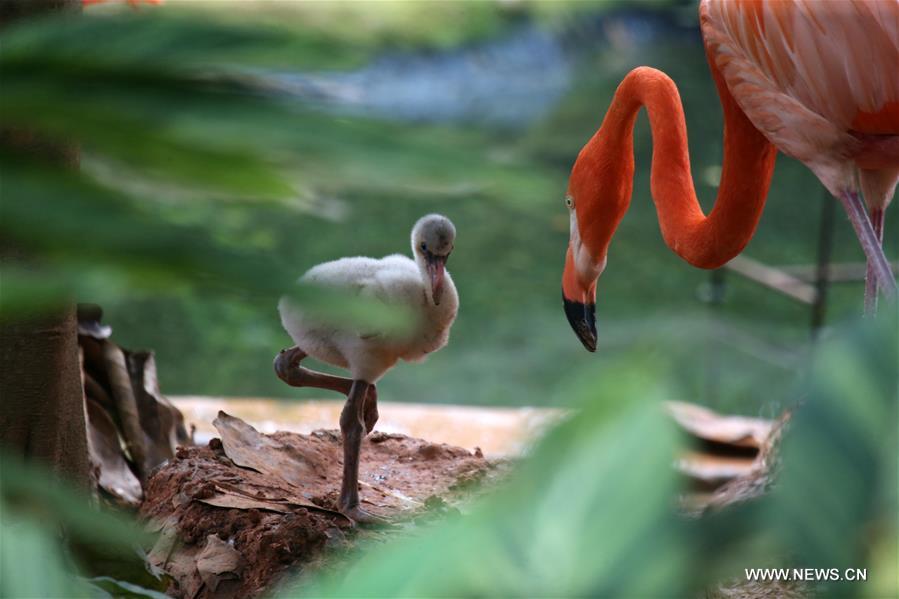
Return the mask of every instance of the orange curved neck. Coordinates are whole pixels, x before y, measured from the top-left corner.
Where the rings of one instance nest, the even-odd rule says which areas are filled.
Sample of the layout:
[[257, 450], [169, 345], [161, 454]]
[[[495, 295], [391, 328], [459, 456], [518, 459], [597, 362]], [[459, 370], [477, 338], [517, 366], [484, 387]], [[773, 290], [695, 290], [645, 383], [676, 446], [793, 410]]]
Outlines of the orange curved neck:
[[630, 202], [634, 169], [633, 129], [640, 107], [646, 107], [653, 137], [651, 188], [663, 237], [670, 248], [690, 264], [704, 268], [717, 268], [738, 254], [751, 239], [760, 218], [773, 173], [777, 150], [752, 124], [737, 105], [710, 59], [724, 114], [724, 157], [718, 195], [712, 210], [707, 217], [698, 202], [691, 175], [686, 125], [680, 97], [673, 81], [660, 71], [645, 67], [635, 69], [622, 81], [600, 128], [580, 153], [571, 176], [569, 191], [575, 199], [581, 237], [598, 261], [605, 257], [612, 237]]

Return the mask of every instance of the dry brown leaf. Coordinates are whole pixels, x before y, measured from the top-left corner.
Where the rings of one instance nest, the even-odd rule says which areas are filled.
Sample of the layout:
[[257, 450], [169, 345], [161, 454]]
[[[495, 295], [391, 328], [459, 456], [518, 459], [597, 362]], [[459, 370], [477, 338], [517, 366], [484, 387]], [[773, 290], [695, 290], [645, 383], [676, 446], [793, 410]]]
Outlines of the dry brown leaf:
[[712, 484], [718, 484], [737, 477], [747, 475], [753, 470], [756, 461], [753, 457], [739, 456], [731, 456], [689, 451], [685, 451], [677, 460], [676, 465], [679, 471], [695, 479]]
[[[232, 482], [220, 480], [215, 482], [216, 489], [225, 492], [230, 492], [257, 499], [279, 502], [286, 502], [290, 498], [296, 498], [289, 485], [274, 486], [240, 479], [236, 479]], [[305, 500], [299, 499], [301, 503]], [[271, 482], [281, 482], [276, 480]]]
[[155, 520], [147, 528], [152, 532], [158, 532], [158, 536], [154, 545], [147, 554], [147, 562], [154, 574], [162, 573], [175, 574], [169, 566], [170, 560], [175, 551], [178, 544], [178, 531], [179, 517], [172, 515], [163, 521]]
[[222, 540], [216, 535], [209, 535], [205, 546], [196, 559], [196, 568], [202, 580], [211, 591], [216, 592], [220, 583], [229, 580], [238, 580], [243, 569], [244, 560], [242, 555], [230, 544]]
[[188, 445], [191, 441], [186, 431], [182, 414], [159, 391], [153, 352], [143, 351], [132, 352], [121, 348], [110, 340], [81, 336], [79, 341], [83, 354], [82, 373], [86, 396], [98, 402], [116, 425], [120, 439], [124, 440], [125, 459], [130, 462], [138, 479], [143, 483], [151, 471], [174, 456], [175, 451], [179, 445]]
[[181, 594], [186, 597], [194, 597], [201, 586], [201, 581], [197, 578], [196, 555], [196, 549], [186, 548], [179, 538], [179, 518], [173, 514], [160, 524], [157, 520], [151, 524], [149, 530], [158, 529], [159, 535], [152, 549], [148, 552], [146, 559], [150, 572], [158, 578], [166, 575], [179, 582]]
[[136, 507], [144, 497], [140, 482], [129, 468], [122, 450], [117, 430], [112, 419], [99, 403], [91, 399], [86, 399], [88, 419], [88, 447], [91, 463], [99, 472], [98, 484], [121, 504]]
[[136, 466], [139, 479], [144, 480], [153, 466], [148, 460], [145, 435], [140, 422], [140, 417], [129, 374], [123, 349], [105, 339], [102, 343], [102, 354], [105, 370], [122, 428], [122, 432], [128, 452]]
[[255, 499], [232, 493], [222, 492], [207, 498], [200, 498], [196, 501], [209, 505], [217, 507], [249, 510], [250, 509], [258, 509], [271, 511], [281, 513], [289, 513], [292, 509], [285, 503], [281, 503], [269, 500], [259, 499]]
[[[197, 560], [210, 535], [218, 534], [245, 559], [239, 580], [219, 580], [214, 591], [201, 578], [197, 568], [176, 576], [170, 592], [176, 596], [209, 599], [258, 596], [273, 591], [273, 582], [292, 570], [315, 569], [328, 560], [329, 551], [345, 549], [358, 540], [383, 538], [384, 530], [344, 533], [350, 523], [332, 511], [308, 504], [334, 505], [340, 480], [342, 448], [339, 432], [323, 431], [308, 435], [280, 432], [268, 437], [274, 446], [292, 446], [296, 452], [315, 462], [301, 486], [292, 486], [277, 476], [237, 465], [225, 452], [230, 436], [258, 435], [252, 428], [225, 414], [216, 423], [224, 438], [206, 447], [186, 448], [154, 475], [141, 510], [143, 516], [157, 522], [168, 514], [177, 514], [185, 544], [176, 547], [167, 569], [180, 571], [184, 553]], [[475, 493], [484, 491], [505, 472], [487, 460], [460, 448], [444, 448], [427, 460], [422, 454], [433, 453], [433, 443], [394, 434], [375, 443], [363, 440], [360, 495], [365, 507], [379, 516], [404, 520], [416, 514], [408, 512], [410, 501], [432, 506], [427, 513], [436, 510], [434, 498], [451, 507], [470, 500]], [[482, 480], [485, 486], [474, 489], [473, 480]], [[304, 472], [297, 464], [290, 465], [293, 472]], [[259, 451], [270, 452], [267, 443]]]
[[110, 412], [114, 412], [115, 408], [114, 402], [106, 391], [94, 377], [90, 372], [83, 368], [82, 373], [83, 382], [86, 396], [96, 401], [106, 410]]
[[178, 445], [188, 445], [189, 439], [184, 424], [183, 416], [159, 391], [154, 354], [149, 351], [125, 351], [125, 355], [132, 387], [145, 440], [148, 465], [153, 468], [172, 458]]
[[236, 465], [252, 469], [279, 479], [297, 488], [303, 488], [303, 481], [320, 474], [314, 461], [306, 458], [296, 447], [280, 443], [270, 436], [260, 434], [255, 428], [237, 418], [220, 411], [213, 424], [219, 432], [225, 453]]
[[738, 416], [723, 416], [711, 410], [691, 403], [675, 401], [669, 401], [665, 403], [667, 410], [677, 423], [686, 431], [697, 438], [713, 442], [743, 447], [759, 449], [771, 433], [773, 422], [768, 420]]
[[770, 481], [773, 444], [778, 436], [787, 415], [776, 421], [736, 416], [723, 416], [705, 408], [691, 404], [679, 402], [670, 402], [665, 406], [677, 423], [694, 437], [707, 443], [696, 445], [693, 449], [682, 451], [676, 463], [677, 469], [698, 483], [693, 493], [685, 495], [682, 499], [682, 506], [686, 514], [699, 516], [709, 509], [751, 499], [764, 493]]
[[242, 489], [249, 491], [256, 488], [252, 486], [242, 487], [232, 486], [221, 483], [216, 485], [216, 494], [210, 497], [197, 498], [196, 500], [209, 505], [226, 508], [247, 509], [260, 509], [283, 513], [288, 513], [299, 507], [331, 514], [346, 518], [346, 516], [336, 511], [325, 508], [299, 498], [283, 489], [279, 489], [281, 497], [272, 498], [259, 495], [252, 496]]

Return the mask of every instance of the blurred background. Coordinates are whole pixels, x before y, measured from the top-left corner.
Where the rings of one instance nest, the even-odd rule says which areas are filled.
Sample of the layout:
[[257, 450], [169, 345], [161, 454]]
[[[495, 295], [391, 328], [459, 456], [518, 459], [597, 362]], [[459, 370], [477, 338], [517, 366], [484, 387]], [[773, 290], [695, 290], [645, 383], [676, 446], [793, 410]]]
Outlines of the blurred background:
[[[203, 226], [228, 243], [256, 248], [298, 275], [316, 263], [342, 256], [408, 253], [408, 230], [419, 215], [435, 210], [455, 221], [460, 238], [449, 265], [463, 302], [449, 346], [420, 365], [400, 365], [380, 384], [384, 400], [492, 405], [565, 405], [559, 385], [576, 368], [589, 366], [600, 379], [620, 353], [639, 345], [649, 352], [665, 339], [665, 352], [682, 349], [684, 398], [732, 411], [758, 413], [783, 400], [780, 390], [792, 380], [797, 351], [810, 338], [810, 306], [728, 273], [722, 297], [709, 275], [682, 262], [663, 243], [648, 188], [652, 145], [644, 118], [637, 125], [634, 201], [611, 248], [609, 266], [598, 287], [599, 353], [587, 355], [567, 326], [560, 305], [560, 273], [569, 231], [563, 197], [568, 173], [577, 153], [598, 126], [618, 83], [633, 66], [650, 65], [667, 72], [678, 84], [686, 111], [694, 179], [707, 212], [714, 202], [722, 152], [721, 111], [704, 56], [695, 3], [689, 1], [617, 2], [421, 3], [175, 2], [141, 12], [175, 13], [255, 25], [316, 44], [270, 48], [259, 59], [271, 88], [295, 113], [284, 124], [285, 143], [293, 151], [283, 168], [297, 194], [288, 205], [180, 202], [176, 219]], [[271, 374], [271, 357], [291, 342], [280, 326], [274, 304], [218, 297], [189, 287], [138, 292], [103, 288], [98, 298], [121, 345], [156, 349], [161, 386], [166, 393], [282, 397], [322, 397], [322, 391], [289, 389]], [[772, 265], [811, 265], [816, 261], [822, 202], [832, 202], [811, 173], [795, 160], [780, 157], [763, 219], [745, 255]], [[861, 312], [862, 282], [831, 286], [826, 319], [833, 323]], [[859, 262], [863, 257], [840, 210], [834, 228], [833, 260]], [[736, 365], [727, 393], [715, 389], [718, 370]], [[762, 396], [751, 391], [758, 375], [770, 380], [774, 390]], [[896, 236], [886, 235], [887, 255], [897, 255]], [[886, 231], [894, 230], [899, 220], [890, 212]]]
[[[634, 200], [615, 238], [598, 291], [599, 350], [588, 355], [572, 333], [562, 311], [560, 281], [569, 228], [564, 199], [569, 168], [599, 125], [618, 82], [633, 66], [650, 65], [667, 72], [678, 85], [686, 112], [694, 181], [706, 212], [713, 206], [722, 155], [721, 109], [704, 57], [695, 2], [684, 0], [633, 2], [275, 2], [247, 0], [150, 3], [57, 2], [82, 13], [2, 24], [0, 119], [2, 324], [17, 323], [35, 309], [87, 301], [102, 305], [118, 345], [155, 350], [160, 388], [167, 395], [324, 398], [322, 391], [289, 389], [272, 372], [272, 358], [291, 342], [278, 321], [277, 298], [310, 266], [342, 256], [409, 253], [409, 229], [421, 214], [438, 211], [453, 219], [459, 234], [449, 266], [462, 300], [449, 345], [422, 364], [399, 364], [378, 386], [382, 401], [580, 408], [577, 416], [553, 430], [504, 489], [480, 504], [470, 519], [449, 520], [428, 534], [375, 551], [351, 580], [311, 589], [346, 594], [540, 594], [674, 596], [690, 593], [717, 576], [738, 577], [742, 567], [796, 563], [819, 567], [870, 565], [876, 586], [835, 587], [838, 595], [890, 596], [896, 590], [896, 326], [894, 306], [860, 326], [862, 280], [827, 285], [827, 305], [789, 296], [730, 271], [702, 272], [681, 261], [663, 244], [649, 190], [651, 142], [645, 118], [637, 122]], [[3, 595], [20, 596], [70, 589], [73, 568], [84, 577], [112, 575], [161, 590], [139, 562], [136, 575], [121, 573], [85, 548], [132, 548], [137, 534], [127, 521], [87, 509], [38, 470], [15, 469], [12, 459], [3, 463]], [[786, 482], [770, 497], [741, 511], [693, 522], [675, 514], [673, 497], [684, 489], [671, 464], [680, 440], [657, 406], [668, 399], [698, 402], [725, 412], [774, 418], [799, 404], [794, 433], [785, 444]], [[781, 156], [761, 223], [744, 256], [804, 277], [807, 292], [824, 237], [832, 263], [858, 263], [864, 258], [841, 210], [804, 166]], [[897, 209], [887, 213], [885, 250], [893, 261], [899, 253]], [[312, 294], [302, 300], [364, 320], [357, 307]], [[86, 547], [60, 550], [61, 528]], [[36, 410], [20, 399], [16, 414], [31, 417]], [[75, 373], [74, 411], [80, 415], [82, 398]], [[16, 420], [6, 397], [3, 417]], [[3, 1], [0, 7], [40, 5]]]

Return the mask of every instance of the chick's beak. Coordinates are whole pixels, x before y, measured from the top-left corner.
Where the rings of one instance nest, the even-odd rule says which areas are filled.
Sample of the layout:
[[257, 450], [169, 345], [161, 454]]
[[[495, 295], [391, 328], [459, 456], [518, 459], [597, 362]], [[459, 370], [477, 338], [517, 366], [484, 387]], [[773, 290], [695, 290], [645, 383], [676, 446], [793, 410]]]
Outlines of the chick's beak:
[[428, 253], [426, 258], [427, 270], [430, 280], [433, 301], [435, 305], [439, 305], [442, 297], [445, 265], [448, 256], [441, 256]]

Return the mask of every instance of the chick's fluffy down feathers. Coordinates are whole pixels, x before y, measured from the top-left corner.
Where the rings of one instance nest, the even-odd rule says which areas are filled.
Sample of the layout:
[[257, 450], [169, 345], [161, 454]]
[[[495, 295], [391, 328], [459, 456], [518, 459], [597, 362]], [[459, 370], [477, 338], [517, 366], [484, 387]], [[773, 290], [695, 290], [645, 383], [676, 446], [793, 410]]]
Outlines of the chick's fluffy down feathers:
[[428, 354], [445, 346], [458, 308], [458, 295], [449, 273], [445, 272], [443, 297], [439, 306], [435, 306], [428, 298], [422, 271], [414, 260], [402, 255], [396, 254], [379, 259], [360, 257], [345, 258], [315, 266], [301, 277], [300, 282], [339, 288], [352, 293], [406, 309], [413, 321], [405, 334], [400, 335], [386, 331], [372, 330], [365, 331], [344, 329], [334, 325], [321, 323], [305, 315], [285, 297], [278, 305], [283, 325], [294, 341], [303, 351], [321, 361], [350, 370], [352, 377], [374, 383], [400, 359], [408, 361], [420, 361]]

